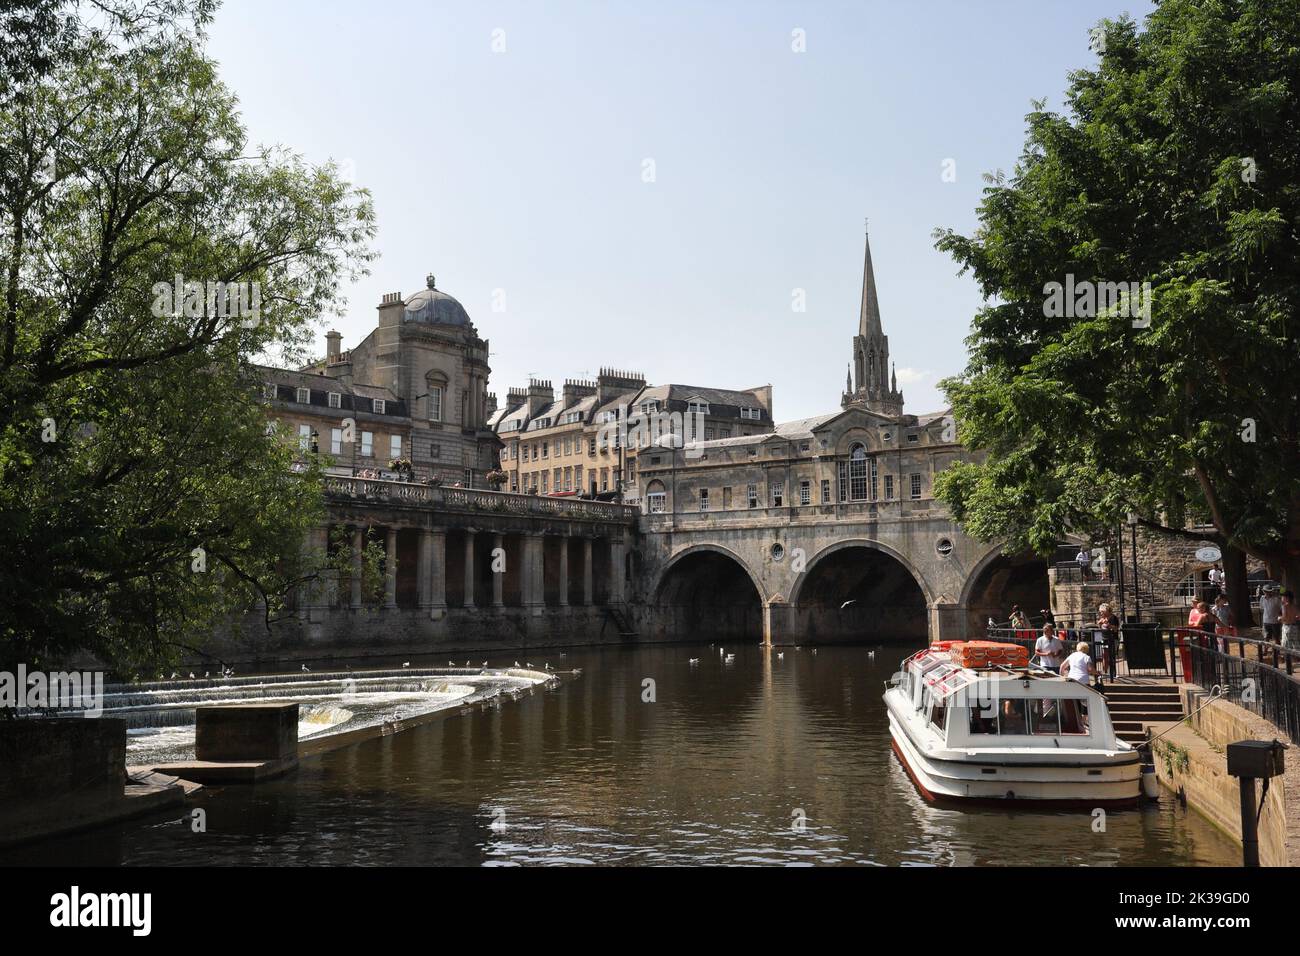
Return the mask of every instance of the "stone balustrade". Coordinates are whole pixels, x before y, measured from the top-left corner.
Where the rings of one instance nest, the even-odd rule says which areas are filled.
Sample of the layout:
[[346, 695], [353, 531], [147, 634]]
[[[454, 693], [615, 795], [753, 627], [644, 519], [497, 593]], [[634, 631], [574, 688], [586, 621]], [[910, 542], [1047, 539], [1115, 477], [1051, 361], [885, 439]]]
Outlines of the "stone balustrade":
[[571, 498], [561, 498], [475, 489], [468, 489], [389, 480], [326, 476], [323, 489], [328, 497], [355, 500], [405, 504], [426, 505], [434, 510], [570, 518], [608, 522], [629, 523], [635, 521], [638, 511], [636, 506]]

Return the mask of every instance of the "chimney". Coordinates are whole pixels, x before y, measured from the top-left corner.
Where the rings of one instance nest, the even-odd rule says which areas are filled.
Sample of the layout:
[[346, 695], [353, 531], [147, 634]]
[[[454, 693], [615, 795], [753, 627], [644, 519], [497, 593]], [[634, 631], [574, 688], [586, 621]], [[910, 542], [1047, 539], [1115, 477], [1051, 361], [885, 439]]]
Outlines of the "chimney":
[[497, 397], [494, 392], [487, 392], [485, 397], [486, 415], [485, 417], [489, 417], [497, 411], [498, 406]]
[[546, 407], [554, 403], [554, 395], [552, 383], [548, 380], [530, 379], [528, 390], [528, 414], [531, 419]]
[[594, 381], [569, 379], [565, 381], [562, 394], [563, 404], [566, 410], [582, 399], [597, 394], [598, 383]]
[[644, 388], [646, 384], [646, 380], [643, 374], [607, 368], [601, 368], [597, 383], [598, 405], [603, 405], [617, 397], [637, 392]]
[[331, 330], [326, 333], [327, 347], [327, 359], [337, 359], [341, 352], [341, 333], [335, 330]]
[[513, 411], [526, 403], [528, 398], [528, 394], [526, 389], [518, 388], [509, 388], [506, 397], [506, 410]]

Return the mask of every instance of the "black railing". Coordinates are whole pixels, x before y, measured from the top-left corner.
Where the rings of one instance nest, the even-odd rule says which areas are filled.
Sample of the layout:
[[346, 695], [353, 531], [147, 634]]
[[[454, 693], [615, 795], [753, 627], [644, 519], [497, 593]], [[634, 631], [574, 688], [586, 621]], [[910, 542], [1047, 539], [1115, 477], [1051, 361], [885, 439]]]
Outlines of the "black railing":
[[[1222, 688], [1226, 699], [1266, 719], [1286, 735], [1293, 744], [1300, 744], [1300, 683], [1294, 677], [1298, 653], [1267, 642], [1228, 636], [1221, 650], [1218, 636], [1200, 632], [1187, 635], [1186, 644], [1191, 666], [1190, 680], [1208, 690], [1216, 686]], [[1251, 644], [1257, 645], [1257, 658], [1246, 657], [1246, 647]], [[1228, 648], [1235, 644], [1240, 646], [1239, 654], [1229, 653]]]

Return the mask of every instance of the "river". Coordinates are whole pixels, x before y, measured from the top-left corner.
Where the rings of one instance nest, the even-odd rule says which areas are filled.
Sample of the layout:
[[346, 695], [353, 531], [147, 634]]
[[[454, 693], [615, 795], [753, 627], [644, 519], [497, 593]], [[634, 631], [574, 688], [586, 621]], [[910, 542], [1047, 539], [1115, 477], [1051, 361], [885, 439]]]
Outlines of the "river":
[[1091, 813], [940, 809], [924, 803], [890, 750], [882, 687], [906, 652], [903, 648], [785, 648], [767, 652], [756, 646], [720, 648], [703, 644], [489, 654], [495, 667], [519, 660], [579, 673], [510, 699], [305, 760], [293, 775], [253, 787], [208, 787], [195, 798], [207, 828], [196, 833], [188, 809], [0, 852], [0, 864], [249, 865], [773, 864], [1194, 866], [1238, 864], [1241, 850], [1205, 820], [1179, 807], [1167, 791], [1157, 806], [1108, 813], [1101, 833]]

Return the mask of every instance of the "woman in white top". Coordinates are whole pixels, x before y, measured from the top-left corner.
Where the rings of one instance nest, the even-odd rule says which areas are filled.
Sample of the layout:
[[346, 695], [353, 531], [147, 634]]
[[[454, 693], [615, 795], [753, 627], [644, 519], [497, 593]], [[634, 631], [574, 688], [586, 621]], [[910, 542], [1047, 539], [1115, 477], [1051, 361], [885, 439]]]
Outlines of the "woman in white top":
[[1061, 665], [1060, 670], [1061, 675], [1084, 684], [1088, 684], [1090, 675], [1094, 673], [1093, 660], [1089, 654], [1089, 646], [1087, 642], [1079, 642], [1075, 652], [1069, 655]]

